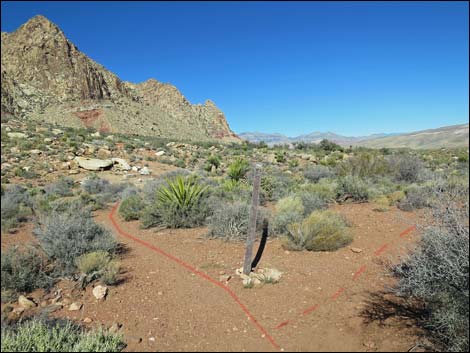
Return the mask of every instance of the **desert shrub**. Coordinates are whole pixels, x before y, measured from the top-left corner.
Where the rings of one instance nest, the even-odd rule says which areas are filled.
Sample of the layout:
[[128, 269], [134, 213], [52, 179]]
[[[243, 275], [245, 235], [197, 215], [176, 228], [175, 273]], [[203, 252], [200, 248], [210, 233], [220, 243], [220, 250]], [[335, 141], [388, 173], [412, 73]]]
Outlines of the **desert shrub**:
[[402, 199], [397, 203], [397, 207], [402, 210], [407, 211], [411, 211], [415, 209], [420, 209], [428, 206], [429, 203], [428, 198], [428, 192], [427, 188], [423, 187], [416, 187], [416, 186], [406, 190], [405, 193], [406, 197]]
[[39, 223], [34, 232], [46, 254], [52, 259], [58, 261], [63, 268], [63, 273], [67, 275], [71, 274], [76, 270], [75, 261], [79, 256], [89, 252], [101, 250], [111, 252], [115, 250], [117, 244], [111, 233], [93, 221], [90, 211], [82, 207], [77, 207], [71, 204], [66, 211], [60, 212], [54, 211], [47, 215], [41, 217]]
[[229, 165], [227, 173], [229, 177], [230, 178], [236, 181], [238, 181], [245, 178], [249, 170], [249, 162], [246, 160], [241, 158], [237, 158]]
[[136, 220], [140, 218], [142, 212], [145, 207], [145, 205], [140, 195], [135, 194], [126, 198], [121, 202], [118, 210], [119, 214], [125, 221]]
[[304, 213], [304, 208], [301, 197], [292, 196], [288, 196], [278, 201], [274, 215], [273, 224], [274, 231], [278, 234], [285, 234], [289, 225], [298, 222], [302, 220]]
[[318, 165], [307, 168], [303, 173], [304, 177], [308, 180], [315, 183], [319, 182], [321, 179], [326, 178], [331, 178], [335, 176], [335, 174], [332, 169], [326, 166]]
[[119, 262], [116, 260], [112, 260], [108, 262], [108, 263], [104, 268], [101, 274], [100, 278], [105, 284], [110, 285], [114, 285], [118, 283], [118, 276], [120, 272], [121, 267]]
[[7, 231], [16, 227], [21, 222], [26, 221], [26, 217], [31, 214], [31, 199], [26, 188], [18, 185], [12, 185], [3, 192], [1, 196], [1, 231]]
[[209, 233], [207, 234], [211, 237], [229, 239], [227, 240], [235, 239], [240, 240], [246, 238], [248, 228], [250, 208], [250, 204], [242, 201], [228, 202], [219, 201], [216, 208], [215, 206], [212, 214], [208, 219]]
[[350, 175], [356, 176], [362, 178], [375, 176], [382, 175], [386, 174], [389, 170], [389, 165], [384, 158], [384, 157], [375, 153], [367, 152], [363, 152], [356, 155], [352, 156], [342, 161], [336, 165], [336, 169], [339, 175], [343, 176]]
[[1, 336], [1, 351], [18, 352], [115, 352], [120, 351], [125, 347], [125, 343], [120, 335], [113, 334], [100, 329], [89, 331], [85, 331], [69, 322], [48, 322], [38, 319], [34, 319], [22, 323], [14, 328], [2, 329]]
[[316, 193], [302, 192], [304, 193], [299, 193], [298, 196], [302, 200], [302, 204], [304, 208], [304, 216], [310, 215], [312, 212], [318, 210], [323, 209], [328, 207], [328, 202], [321, 197], [317, 194]]
[[327, 151], [343, 151], [343, 148], [339, 145], [333, 142], [326, 139], [324, 139], [320, 141], [319, 146], [322, 150]]
[[63, 197], [70, 196], [73, 194], [72, 187], [73, 189], [74, 182], [71, 178], [63, 177], [64, 178], [60, 178], [57, 182], [50, 184], [46, 185], [44, 188], [45, 194], [47, 195]]
[[391, 193], [387, 195], [387, 197], [389, 200], [389, 204], [391, 205], [395, 205], [397, 204], [406, 197], [406, 196], [405, 192], [401, 190], [397, 190], [397, 191]]
[[110, 285], [115, 285], [118, 281], [118, 276], [120, 272], [120, 265], [117, 260], [113, 260], [108, 252], [104, 251], [95, 251], [82, 255], [76, 259], [76, 265], [80, 272], [90, 276], [91, 279], [100, 278], [105, 284]]
[[300, 223], [294, 223], [288, 226], [288, 230], [286, 240], [284, 246], [292, 250], [325, 251], [331, 251], [336, 250], [352, 242], [352, 236], [348, 234], [346, 222], [341, 216], [331, 211], [327, 210], [325, 211], [315, 211], [307, 218]]
[[103, 270], [110, 261], [110, 254], [106, 251], [100, 250], [81, 255], [75, 260], [76, 266], [80, 272], [86, 274], [90, 274], [94, 272], [98, 272]]
[[336, 199], [341, 202], [349, 200], [356, 202], [368, 201], [369, 197], [369, 192], [368, 187], [365, 181], [357, 177], [353, 176], [346, 176], [338, 180], [338, 184], [336, 192]]
[[436, 196], [432, 205], [432, 217], [423, 229], [423, 234], [417, 249], [393, 269], [399, 280], [396, 290], [397, 294], [407, 297], [413, 297], [423, 300], [430, 314], [430, 318], [426, 321], [426, 325], [432, 332], [432, 336], [438, 338], [448, 351], [468, 351], [469, 347], [469, 222], [468, 183], [465, 194], [448, 186], [439, 186], [434, 190]]
[[334, 201], [336, 198], [337, 182], [326, 178], [322, 178], [324, 179], [320, 179], [318, 183], [301, 185], [299, 192], [302, 193], [312, 193], [316, 195], [321, 199], [328, 203]]
[[38, 250], [31, 247], [22, 250], [17, 247], [10, 247], [6, 252], [2, 252], [1, 257], [1, 286], [2, 290], [12, 290], [16, 292], [30, 292], [38, 288], [46, 288], [52, 284], [51, 278], [48, 274], [48, 264], [45, 258]]
[[97, 194], [105, 192], [108, 187], [109, 187], [110, 183], [108, 180], [99, 178], [95, 175], [91, 177], [84, 180], [82, 184], [82, 188], [87, 192], [90, 194]]
[[202, 201], [206, 194], [207, 188], [199, 183], [193, 175], [187, 177], [177, 176], [171, 180], [167, 180], [167, 185], [163, 185], [156, 191], [156, 201], [143, 210], [142, 225], [145, 227], [159, 226], [171, 228], [182, 228], [198, 226], [202, 224], [207, 216], [208, 209]]
[[420, 177], [424, 170], [424, 165], [422, 161], [419, 157], [412, 155], [398, 155], [390, 159], [391, 170], [394, 171], [394, 175], [397, 181], [404, 182], [412, 183], [420, 181]]
[[204, 168], [204, 169], [209, 172], [212, 170], [212, 167], [219, 168], [220, 164], [221, 164], [221, 160], [220, 156], [216, 155], [212, 155], [208, 157], [205, 167]]

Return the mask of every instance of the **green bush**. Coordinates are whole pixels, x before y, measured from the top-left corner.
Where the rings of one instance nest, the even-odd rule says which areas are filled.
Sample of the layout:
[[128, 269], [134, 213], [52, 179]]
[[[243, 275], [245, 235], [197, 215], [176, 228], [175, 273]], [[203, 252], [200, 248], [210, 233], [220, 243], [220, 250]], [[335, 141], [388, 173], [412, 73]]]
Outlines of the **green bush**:
[[229, 167], [227, 172], [229, 177], [233, 180], [238, 181], [245, 178], [249, 170], [249, 162], [246, 160], [241, 158], [237, 158], [236, 160], [231, 163]]
[[314, 211], [310, 216], [300, 223], [295, 223], [288, 226], [288, 231], [285, 244], [284, 246], [291, 250], [326, 251], [331, 251], [336, 250], [352, 242], [352, 236], [348, 234], [347, 226], [343, 218], [334, 212], [327, 210], [325, 211]]
[[163, 185], [156, 190], [156, 199], [154, 203], [144, 209], [142, 217], [142, 226], [147, 227], [159, 226], [170, 228], [187, 228], [202, 225], [207, 215], [207, 206], [202, 202], [207, 192], [207, 187], [200, 184], [195, 177], [191, 175], [186, 177], [178, 176], [171, 180], [167, 180], [167, 185]]
[[46, 254], [52, 259], [58, 261], [63, 268], [63, 274], [70, 275], [76, 271], [75, 260], [80, 256], [89, 252], [101, 250], [109, 252], [113, 252], [116, 248], [117, 244], [111, 233], [101, 226], [94, 222], [89, 211], [82, 206], [78, 205], [71, 205], [68, 209], [61, 212], [55, 211], [42, 217], [34, 232]]
[[288, 196], [278, 201], [276, 205], [276, 209], [274, 214], [273, 227], [276, 234], [284, 234], [288, 231], [288, 226], [293, 223], [299, 222], [302, 220], [304, 213], [304, 207], [301, 198], [296, 196]]
[[103, 270], [110, 261], [110, 257], [109, 253], [105, 251], [100, 250], [80, 255], [76, 260], [76, 266], [79, 271], [85, 274], [90, 274], [94, 272], [99, 272]]
[[357, 177], [351, 176], [347, 176], [338, 180], [338, 184], [336, 192], [336, 199], [340, 202], [344, 202], [348, 200], [351, 200], [355, 202], [361, 202], [369, 200], [369, 191], [366, 182], [361, 179]]
[[110, 260], [103, 270], [102, 274], [101, 274], [100, 278], [105, 284], [110, 285], [114, 285], [118, 283], [118, 276], [120, 272], [121, 268], [120, 263], [116, 260]]
[[1, 286], [2, 290], [12, 290], [16, 292], [30, 292], [38, 288], [47, 288], [52, 284], [52, 280], [48, 273], [48, 264], [45, 258], [38, 250], [31, 247], [21, 250], [17, 247], [10, 247], [6, 252], [2, 252], [1, 257]]
[[145, 207], [145, 205], [142, 199], [139, 195], [135, 194], [130, 196], [126, 198], [121, 202], [118, 210], [119, 214], [125, 221], [138, 220], [140, 217], [142, 212]]
[[120, 351], [125, 347], [125, 343], [120, 335], [108, 333], [101, 329], [90, 331], [87, 332], [68, 321], [66, 323], [60, 322], [51, 323], [35, 319], [20, 324], [19, 326], [13, 329], [2, 329], [1, 336], [1, 352], [18, 352], [115, 352]]

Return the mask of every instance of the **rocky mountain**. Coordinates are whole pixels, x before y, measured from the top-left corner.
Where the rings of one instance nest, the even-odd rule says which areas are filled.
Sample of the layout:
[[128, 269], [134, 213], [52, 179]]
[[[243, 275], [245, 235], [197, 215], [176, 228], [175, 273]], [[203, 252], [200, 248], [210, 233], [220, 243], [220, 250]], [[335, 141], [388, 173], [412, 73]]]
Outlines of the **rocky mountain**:
[[171, 138], [195, 140], [217, 140], [238, 142], [239, 138], [230, 129], [223, 113], [209, 99], [203, 104], [192, 105], [175, 86], [152, 79], [138, 84], [123, 81], [117, 76], [82, 53], [74, 44], [70, 42], [59, 28], [43, 16], [37, 15], [21, 26], [13, 33], [1, 33], [1, 107], [2, 115], [7, 114], [75, 127], [92, 127], [104, 132], [122, 132]]
[[365, 141], [369, 139], [374, 139], [380, 137], [396, 135], [398, 134], [375, 134], [367, 136], [351, 137], [339, 135], [331, 132], [314, 132], [294, 137], [289, 137], [285, 135], [277, 133], [273, 134], [269, 134], [257, 132], [245, 132], [238, 135], [242, 139], [255, 143], [264, 142], [270, 146], [278, 144], [286, 144], [298, 142], [315, 143], [319, 143], [322, 139], [327, 139], [341, 145], [346, 146], [354, 145], [361, 141]]
[[365, 147], [380, 148], [384, 147], [395, 148], [405, 147], [419, 149], [432, 149], [446, 147], [446, 148], [463, 147], [469, 147], [469, 124], [463, 124], [457, 125], [443, 127], [436, 129], [431, 129], [393, 136], [371, 139], [357, 143]]

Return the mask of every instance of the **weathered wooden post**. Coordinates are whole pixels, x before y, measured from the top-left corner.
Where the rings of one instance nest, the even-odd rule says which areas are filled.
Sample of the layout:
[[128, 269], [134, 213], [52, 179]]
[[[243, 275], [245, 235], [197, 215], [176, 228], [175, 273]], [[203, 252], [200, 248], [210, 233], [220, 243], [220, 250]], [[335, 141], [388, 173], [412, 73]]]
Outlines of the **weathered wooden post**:
[[259, 201], [259, 193], [261, 173], [261, 164], [255, 164], [254, 169], [254, 177], [252, 198], [252, 202], [250, 215], [248, 232], [246, 244], [246, 249], [243, 270], [244, 275], [249, 275], [251, 271], [252, 257], [253, 247], [256, 237], [257, 210]]

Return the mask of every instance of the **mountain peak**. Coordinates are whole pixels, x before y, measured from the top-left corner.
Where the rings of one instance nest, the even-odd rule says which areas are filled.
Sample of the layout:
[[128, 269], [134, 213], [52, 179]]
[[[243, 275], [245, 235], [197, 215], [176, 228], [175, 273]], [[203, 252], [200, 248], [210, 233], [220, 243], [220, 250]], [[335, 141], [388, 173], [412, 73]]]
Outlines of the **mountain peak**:
[[18, 31], [36, 32], [51, 33], [51, 34], [62, 33], [61, 29], [55, 24], [44, 16], [42, 15], [36, 15], [29, 20], [18, 29]]

